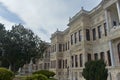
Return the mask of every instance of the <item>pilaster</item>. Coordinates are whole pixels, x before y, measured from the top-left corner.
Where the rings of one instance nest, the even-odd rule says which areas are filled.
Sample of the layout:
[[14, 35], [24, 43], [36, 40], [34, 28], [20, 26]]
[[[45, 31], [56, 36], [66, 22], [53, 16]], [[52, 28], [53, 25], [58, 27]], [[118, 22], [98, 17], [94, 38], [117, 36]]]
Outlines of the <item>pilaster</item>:
[[112, 66], [115, 66], [115, 61], [113, 52], [112, 41], [109, 41], [110, 53], [111, 58]]
[[[112, 66], [115, 66], [114, 56], [113, 51], [112, 45], [112, 41], [110, 39], [109, 43], [110, 53], [111, 58]], [[106, 8], [105, 11], [105, 18], [107, 29], [108, 35], [110, 31], [109, 20], [108, 22], [109, 17], [108, 19], [109, 15], [109, 14]]]
[[118, 0], [116, 3], [118, 15], [119, 19], [119, 24], [120, 22], [120, 4]]
[[105, 11], [105, 18], [107, 29], [107, 33], [111, 32], [110, 31], [108, 18], [108, 12], [106, 8]]

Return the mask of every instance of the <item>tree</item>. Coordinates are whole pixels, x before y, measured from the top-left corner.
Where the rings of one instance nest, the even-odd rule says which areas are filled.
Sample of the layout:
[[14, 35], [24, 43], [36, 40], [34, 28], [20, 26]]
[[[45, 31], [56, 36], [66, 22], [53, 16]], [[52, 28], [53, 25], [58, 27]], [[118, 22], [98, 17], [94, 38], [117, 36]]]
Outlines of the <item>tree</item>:
[[6, 67], [10, 64], [8, 64], [8, 60], [6, 59], [5, 58], [4, 56], [3, 58], [4, 52], [3, 45], [4, 45], [6, 37], [7, 37], [7, 31], [5, 29], [4, 24], [1, 24], [0, 22], [0, 66], [2, 66]]
[[4, 27], [4, 25], [0, 25], [1, 26], [3, 27], [0, 27], [1, 32], [0, 32], [1, 34], [0, 35], [5, 35], [1, 37], [0, 38], [1, 47], [0, 49], [0, 53], [2, 53], [1, 57], [0, 58], [2, 62], [2, 66], [5, 67], [7, 67], [7, 69], [10, 65], [11, 70], [15, 72], [16, 71], [17, 71], [19, 67], [21, 67], [25, 64], [30, 62], [31, 59], [35, 59], [37, 57], [35, 56], [40, 57], [41, 55], [44, 51], [46, 47], [46, 43], [43, 41], [36, 35], [32, 32], [32, 30], [26, 28], [25, 29], [23, 25], [19, 24], [19, 25], [12, 26], [12, 30], [6, 31]]
[[85, 68], [84, 68], [82, 73], [83, 77], [87, 80], [107, 80], [108, 72], [109, 71], [105, 68], [106, 66], [106, 65], [103, 60], [97, 60], [95, 61], [90, 61], [85, 63]]

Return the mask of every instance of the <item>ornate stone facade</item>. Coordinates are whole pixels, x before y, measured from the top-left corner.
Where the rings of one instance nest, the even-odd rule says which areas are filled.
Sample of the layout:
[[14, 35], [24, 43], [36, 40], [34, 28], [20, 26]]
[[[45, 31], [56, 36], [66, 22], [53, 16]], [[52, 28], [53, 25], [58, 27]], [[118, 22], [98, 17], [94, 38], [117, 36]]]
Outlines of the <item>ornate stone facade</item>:
[[[66, 79], [75, 80], [84, 80], [84, 78], [82, 76], [82, 71], [84, 67], [85, 62], [92, 60], [102, 59], [106, 62], [108, 70], [109, 70], [108, 80], [120, 80], [120, 0], [103, 0], [99, 5], [90, 11], [87, 11], [82, 8], [76, 15], [69, 19], [68, 27], [66, 30], [62, 31], [57, 30], [51, 37], [51, 44], [47, 51], [44, 53], [49, 55], [47, 61], [46, 59], [40, 60], [38, 66], [41, 66], [37, 69], [43, 69], [46, 67], [50, 70], [55, 72], [56, 74], [55, 78], [56, 77], [59, 80], [68, 80]], [[47, 63], [46, 65], [44, 64]]]

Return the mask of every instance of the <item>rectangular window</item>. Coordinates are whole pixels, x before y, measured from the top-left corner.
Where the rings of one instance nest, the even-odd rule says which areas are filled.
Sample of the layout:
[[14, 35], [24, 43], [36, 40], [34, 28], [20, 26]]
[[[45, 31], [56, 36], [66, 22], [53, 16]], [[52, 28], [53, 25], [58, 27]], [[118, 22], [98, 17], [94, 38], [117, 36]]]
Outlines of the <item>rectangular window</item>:
[[63, 51], [65, 51], [65, 45], [63, 43]]
[[75, 57], [71, 56], [72, 67], [74, 67], [74, 58]]
[[111, 50], [107, 51], [108, 63], [109, 66], [111, 66], [111, 60], [110, 51]]
[[59, 52], [62, 52], [62, 44], [59, 44]]
[[52, 47], [54, 53], [54, 44]]
[[63, 70], [65, 65], [65, 64], [63, 59]]
[[51, 65], [50, 65], [52, 69], [53, 67], [53, 61], [51, 61]]
[[77, 32], [75, 32], [74, 35], [74, 42], [76, 45], [77, 41]]
[[55, 53], [56, 51], [56, 43], [55, 45]]
[[65, 61], [65, 68], [67, 68], [67, 58]]
[[80, 61], [80, 67], [84, 66], [83, 65], [82, 60], [82, 54], [80, 54], [80, 59], [79, 57]]
[[53, 52], [53, 47], [51, 45], [51, 52]]
[[87, 55], [88, 61], [91, 61], [91, 54], [88, 53]]
[[104, 24], [104, 31], [106, 37], [107, 35], [107, 27], [105, 22]]
[[101, 29], [102, 31], [101, 26], [102, 25], [98, 26], [98, 37], [100, 40], [102, 32]]
[[82, 39], [81, 31], [82, 32], [80, 29], [79, 32], [78, 37], [79, 35], [79, 41], [83, 40]]
[[67, 41], [66, 43], [66, 52], [67, 50]]
[[73, 33], [71, 36], [71, 45], [73, 45]]
[[54, 60], [53, 63], [53, 68], [56, 68], [56, 60]]
[[69, 49], [69, 40], [68, 42], [68, 51]]
[[96, 40], [96, 31], [95, 27], [92, 31], [93, 35], [93, 40]]
[[48, 64], [44, 63], [44, 69], [47, 69], [47, 65]]
[[75, 67], [78, 67], [78, 57], [79, 56], [75, 55]]
[[55, 46], [53, 44], [53, 52], [55, 52]]
[[104, 52], [101, 52], [100, 55], [101, 59], [104, 60]]
[[98, 54], [96, 52], [94, 55], [95, 60], [98, 60]]
[[86, 40], [89, 41], [90, 41], [90, 30], [88, 29], [86, 29]]
[[58, 60], [58, 68], [61, 69], [62, 67], [62, 60]]
[[48, 70], [50, 67], [50, 63], [48, 63]]
[[113, 27], [116, 26], [117, 26], [117, 22], [115, 21], [113, 21]]

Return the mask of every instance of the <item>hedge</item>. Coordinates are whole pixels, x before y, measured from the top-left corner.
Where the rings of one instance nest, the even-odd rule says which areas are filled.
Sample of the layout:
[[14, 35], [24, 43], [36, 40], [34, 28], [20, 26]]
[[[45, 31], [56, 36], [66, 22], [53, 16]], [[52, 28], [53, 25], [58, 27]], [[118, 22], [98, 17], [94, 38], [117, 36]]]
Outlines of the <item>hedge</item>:
[[55, 73], [51, 71], [45, 70], [40, 70], [33, 73], [34, 74], [42, 74], [46, 76], [48, 77], [46, 78], [54, 77]]
[[13, 72], [5, 68], [0, 68], [0, 80], [13, 80], [13, 79], [15, 76]]
[[39, 74], [33, 74], [35, 75], [27, 76], [26, 76], [25, 80], [48, 80], [48, 79], [45, 75]]

